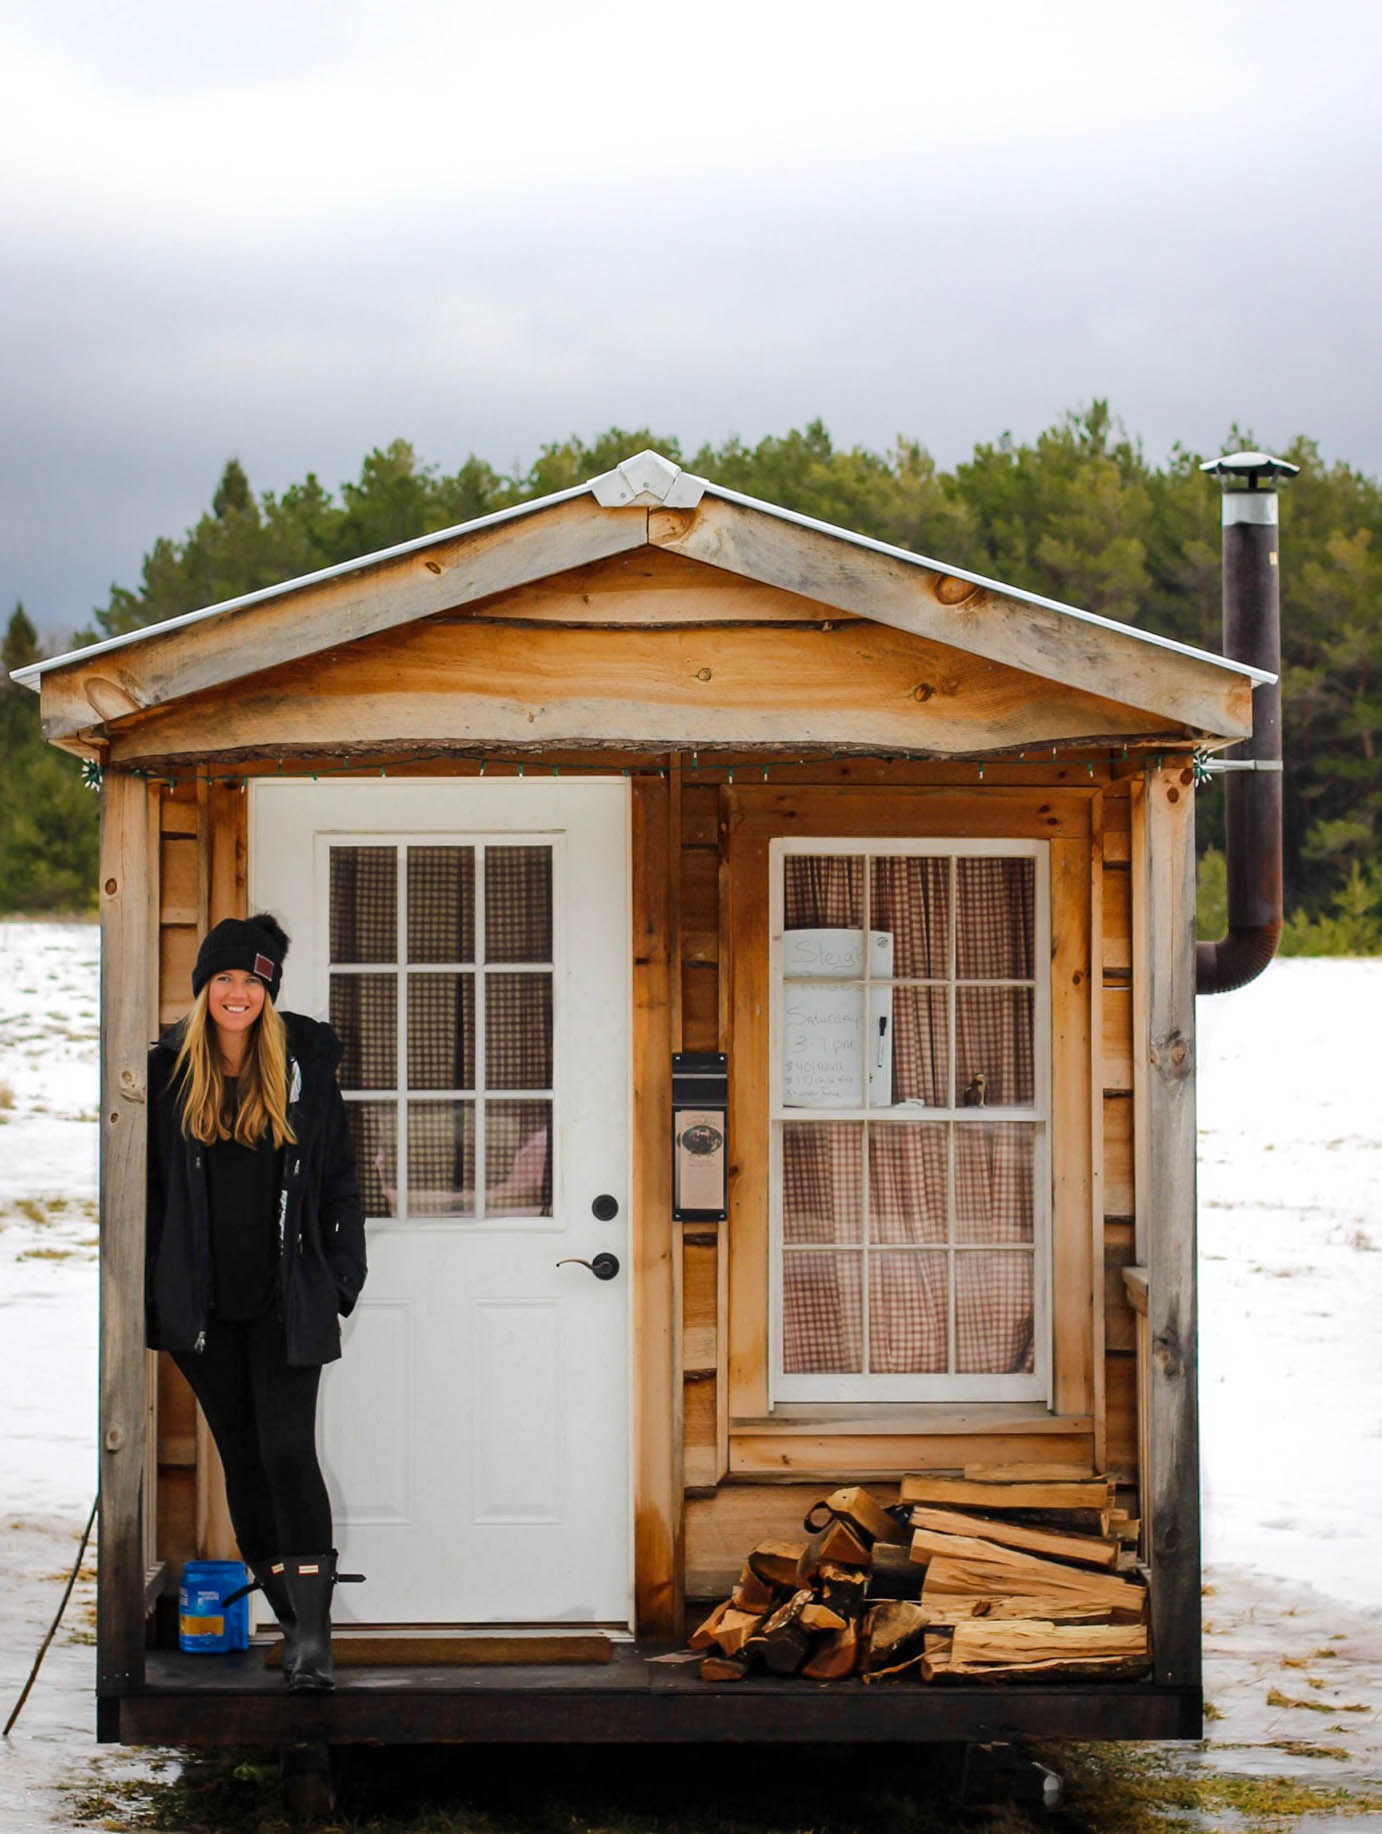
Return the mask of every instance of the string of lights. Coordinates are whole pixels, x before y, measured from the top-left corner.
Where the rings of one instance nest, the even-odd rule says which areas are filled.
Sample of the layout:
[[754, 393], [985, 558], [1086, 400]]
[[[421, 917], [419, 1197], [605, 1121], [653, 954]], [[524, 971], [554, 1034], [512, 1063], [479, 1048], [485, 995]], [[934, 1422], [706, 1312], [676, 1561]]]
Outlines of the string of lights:
[[[181, 768], [109, 767], [89, 758], [82, 763], [82, 780], [88, 788], [100, 791], [109, 768], [175, 790], [179, 785], [200, 783], [247, 790], [251, 781], [280, 778], [317, 781], [323, 778], [413, 775], [418, 765], [442, 761], [472, 763], [482, 778], [492, 771], [511, 771], [518, 777], [546, 778], [608, 776], [668, 778], [669, 766], [652, 762], [618, 766], [602, 762], [553, 762], [528, 755], [470, 754], [439, 746], [386, 758], [341, 754], [339, 764], [323, 759], [290, 763], [277, 758], [275, 770], [219, 769], [206, 765]], [[839, 776], [809, 780], [796, 773], [822, 762], [821, 756], [767, 761], [702, 762], [698, 751], [692, 751], [682, 773], [709, 782], [770, 782], [775, 769], [779, 784], [798, 787], [838, 787]], [[972, 761], [978, 783], [985, 781], [985, 770], [1057, 762], [1060, 749], [1051, 747], [1049, 759], [1023, 752], [1009, 758]], [[829, 753], [830, 761], [888, 766], [916, 762], [966, 763], [962, 760], [914, 760], [901, 754]], [[1191, 756], [1196, 788], [1212, 781], [1207, 752], [1197, 748]], [[1097, 778], [1094, 759], [1066, 759], [1072, 769], [1082, 764], [1090, 780]], [[1128, 747], [1108, 751], [1107, 767], [1129, 760]], [[1158, 752], [1149, 757], [1156, 770], [1162, 768], [1166, 754]]]

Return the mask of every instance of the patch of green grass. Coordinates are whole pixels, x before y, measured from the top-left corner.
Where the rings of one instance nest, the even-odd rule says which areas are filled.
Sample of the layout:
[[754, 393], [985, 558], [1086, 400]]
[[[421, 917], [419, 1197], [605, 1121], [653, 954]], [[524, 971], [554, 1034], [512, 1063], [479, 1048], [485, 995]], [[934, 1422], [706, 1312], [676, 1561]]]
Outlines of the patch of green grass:
[[71, 1258], [73, 1249], [48, 1245], [43, 1245], [21, 1251], [16, 1257], [17, 1261], [38, 1260], [56, 1261]]
[[1226, 1825], [1213, 1817], [1232, 1815], [1232, 1826], [1246, 1834], [1269, 1834], [1303, 1815], [1333, 1814], [1344, 1818], [1382, 1812], [1382, 1792], [1284, 1777], [1261, 1777], [1183, 1767], [1186, 1762], [1154, 1747], [1112, 1744], [1045, 1747], [1042, 1759], [1063, 1776], [1067, 1784], [1066, 1825], [1074, 1830], [1098, 1830], [1098, 1834], [1170, 1834]]
[[45, 1225], [49, 1219], [46, 1207], [41, 1200], [26, 1197], [16, 1200], [15, 1208], [24, 1218], [37, 1225]]

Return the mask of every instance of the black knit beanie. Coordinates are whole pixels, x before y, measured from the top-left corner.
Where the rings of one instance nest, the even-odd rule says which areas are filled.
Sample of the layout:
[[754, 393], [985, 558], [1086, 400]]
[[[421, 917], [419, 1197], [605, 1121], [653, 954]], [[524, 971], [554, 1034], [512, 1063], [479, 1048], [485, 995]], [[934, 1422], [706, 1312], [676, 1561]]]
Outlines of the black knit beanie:
[[289, 947], [289, 939], [277, 920], [270, 913], [258, 913], [245, 920], [227, 919], [214, 926], [206, 935], [199, 948], [192, 977], [194, 998], [213, 976], [222, 972], [237, 970], [252, 974], [264, 982], [270, 998], [276, 1001], [281, 983], [283, 962]]

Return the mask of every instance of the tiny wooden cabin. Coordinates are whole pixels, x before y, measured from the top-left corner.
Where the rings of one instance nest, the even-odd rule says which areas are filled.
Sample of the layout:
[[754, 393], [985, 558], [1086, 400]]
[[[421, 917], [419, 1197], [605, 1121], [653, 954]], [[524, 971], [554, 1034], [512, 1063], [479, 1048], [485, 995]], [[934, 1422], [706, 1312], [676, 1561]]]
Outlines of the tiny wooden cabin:
[[[100, 1733], [124, 1741], [803, 1738], [1197, 1737], [1201, 1724], [1194, 1257], [1193, 752], [1247, 735], [1258, 672], [724, 491], [647, 452], [585, 486], [41, 665], [45, 733], [103, 768], [103, 974]], [[145, 1047], [186, 1006], [197, 938], [208, 922], [271, 907], [294, 938], [281, 1000], [336, 1024], [369, 1218], [371, 1279], [324, 1385], [321, 1438], [343, 1560], [370, 1582], [337, 1594], [339, 1626], [389, 1643], [390, 1668], [350, 1667], [334, 1696], [288, 1698], [261, 1660], [187, 1658], [154, 1646], [152, 1606], [188, 1557], [232, 1552], [214, 1450], [175, 1369], [143, 1351], [141, 1300]], [[719, 1690], [648, 1657], [680, 1642], [688, 1612], [726, 1592], [755, 1541], [792, 1532], [825, 1489], [982, 1467], [1111, 1476], [1142, 1532], [1155, 1670], [1146, 1681], [883, 1689], [764, 1680]], [[723, 1053], [727, 1077], [725, 1214], [712, 1163], [674, 1162], [674, 1056]], [[613, 1662], [440, 1667], [438, 1638], [604, 1633]]]

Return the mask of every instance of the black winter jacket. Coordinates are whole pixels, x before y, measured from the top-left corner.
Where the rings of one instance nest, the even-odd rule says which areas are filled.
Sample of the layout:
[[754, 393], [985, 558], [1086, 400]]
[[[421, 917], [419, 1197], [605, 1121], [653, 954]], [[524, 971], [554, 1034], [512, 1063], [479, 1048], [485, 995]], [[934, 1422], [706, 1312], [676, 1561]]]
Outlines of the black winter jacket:
[[[297, 1143], [284, 1147], [278, 1202], [279, 1269], [278, 1303], [286, 1328], [288, 1362], [295, 1366], [316, 1366], [340, 1356], [339, 1315], [350, 1314], [366, 1276], [364, 1220], [356, 1182], [353, 1146], [334, 1070], [342, 1050], [329, 1025], [284, 1011], [288, 1048], [289, 1122]], [[205, 1148], [182, 1133], [172, 1075], [182, 1027], [175, 1024], [150, 1051], [148, 1082], [148, 1194], [146, 1240], [146, 1340], [151, 1348], [185, 1351], [199, 1350], [213, 1301]]]

